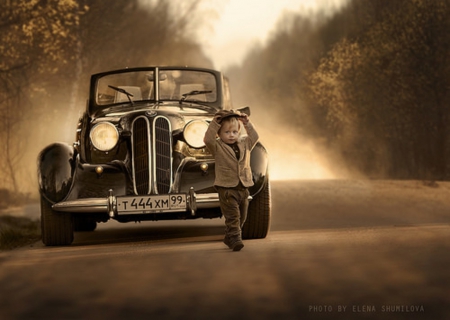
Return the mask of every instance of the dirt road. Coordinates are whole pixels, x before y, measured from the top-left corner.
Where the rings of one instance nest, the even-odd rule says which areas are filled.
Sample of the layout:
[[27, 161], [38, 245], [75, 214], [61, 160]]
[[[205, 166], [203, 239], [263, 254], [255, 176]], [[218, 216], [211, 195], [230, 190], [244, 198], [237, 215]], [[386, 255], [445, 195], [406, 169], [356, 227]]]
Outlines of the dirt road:
[[450, 275], [448, 271], [450, 246], [450, 184], [440, 183], [374, 181], [318, 180], [314, 181], [272, 182], [273, 220], [271, 233], [267, 239], [247, 241], [242, 252], [231, 252], [222, 244], [223, 220], [209, 220], [166, 222], [147, 222], [140, 224], [121, 224], [113, 222], [103, 224], [93, 233], [76, 233], [74, 244], [69, 247], [45, 247], [39, 243], [29, 247], [0, 254], [0, 319], [334, 319], [448, 319], [450, 315]]

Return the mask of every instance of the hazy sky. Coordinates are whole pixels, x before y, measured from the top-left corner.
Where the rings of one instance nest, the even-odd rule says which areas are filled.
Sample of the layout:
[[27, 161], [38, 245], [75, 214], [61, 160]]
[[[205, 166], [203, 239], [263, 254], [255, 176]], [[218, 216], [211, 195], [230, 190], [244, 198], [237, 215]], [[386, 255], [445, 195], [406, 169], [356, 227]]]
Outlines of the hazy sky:
[[212, 16], [210, 20], [206, 21], [205, 25], [202, 30], [201, 37], [206, 52], [213, 60], [216, 68], [221, 69], [231, 64], [239, 63], [245, 55], [249, 48], [256, 43], [263, 44], [285, 12], [295, 12], [307, 15], [312, 13], [313, 11], [325, 8], [332, 9], [340, 6], [345, 0], [208, 0], [203, 3], [205, 10], [212, 10], [218, 13], [216, 17]]

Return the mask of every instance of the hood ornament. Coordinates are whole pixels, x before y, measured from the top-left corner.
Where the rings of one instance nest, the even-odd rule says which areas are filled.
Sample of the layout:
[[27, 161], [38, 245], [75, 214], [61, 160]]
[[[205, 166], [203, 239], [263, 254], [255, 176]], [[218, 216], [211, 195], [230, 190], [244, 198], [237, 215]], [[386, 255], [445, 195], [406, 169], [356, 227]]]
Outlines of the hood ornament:
[[157, 114], [158, 113], [154, 110], [149, 110], [145, 112], [146, 116], [151, 117], [155, 117]]

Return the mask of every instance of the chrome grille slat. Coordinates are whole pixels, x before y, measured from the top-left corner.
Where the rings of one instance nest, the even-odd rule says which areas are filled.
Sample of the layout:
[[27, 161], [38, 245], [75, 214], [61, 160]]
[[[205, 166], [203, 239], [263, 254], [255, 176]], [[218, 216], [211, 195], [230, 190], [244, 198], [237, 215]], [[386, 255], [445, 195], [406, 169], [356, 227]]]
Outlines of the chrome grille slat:
[[162, 194], [169, 193], [172, 183], [172, 143], [170, 123], [166, 117], [155, 117], [154, 124], [154, 152], [155, 156], [154, 160], [156, 185], [156, 192]]
[[135, 193], [141, 195], [150, 193], [150, 183], [151, 179], [149, 170], [151, 161], [149, 133], [149, 125], [148, 120], [144, 117], [139, 117], [133, 121], [132, 148], [133, 162], [133, 173], [134, 189]]

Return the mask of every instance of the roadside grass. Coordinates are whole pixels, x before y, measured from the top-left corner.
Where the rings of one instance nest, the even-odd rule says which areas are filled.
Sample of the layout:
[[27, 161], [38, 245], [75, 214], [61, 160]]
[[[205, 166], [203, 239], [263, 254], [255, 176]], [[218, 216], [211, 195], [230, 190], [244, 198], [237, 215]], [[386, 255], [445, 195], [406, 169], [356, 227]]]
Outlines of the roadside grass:
[[28, 218], [24, 217], [20, 217], [8, 215], [0, 215], [0, 250], [9, 250], [31, 244], [41, 239], [40, 220], [32, 220]]

